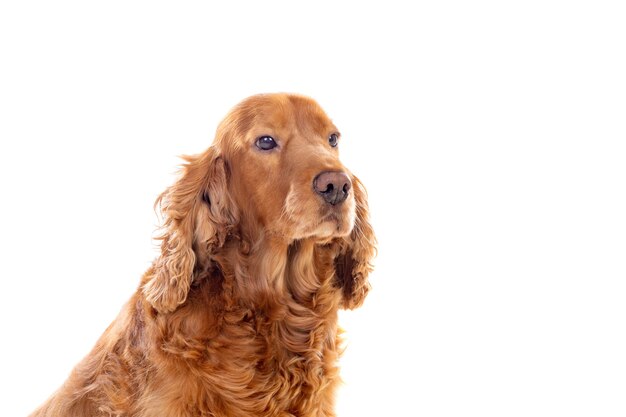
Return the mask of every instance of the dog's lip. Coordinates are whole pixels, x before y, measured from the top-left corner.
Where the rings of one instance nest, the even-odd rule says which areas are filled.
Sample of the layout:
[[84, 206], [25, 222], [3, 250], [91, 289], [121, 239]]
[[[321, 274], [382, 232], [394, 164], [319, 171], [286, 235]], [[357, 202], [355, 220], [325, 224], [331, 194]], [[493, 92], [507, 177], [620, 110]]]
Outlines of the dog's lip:
[[345, 221], [346, 223], [346, 217], [340, 214], [336, 213], [330, 213], [328, 214], [322, 218], [321, 223], [334, 223], [336, 232], [339, 232], [345, 228], [346, 226]]
[[335, 211], [331, 211], [331, 212], [325, 214], [322, 218], [322, 222], [328, 221], [341, 222], [343, 216]]
[[321, 222], [334, 222], [340, 224], [346, 221], [350, 218], [350, 213], [343, 204], [335, 206], [327, 205], [321, 210], [319, 218]]
[[349, 216], [342, 211], [331, 208], [320, 213], [317, 224], [311, 229], [315, 231], [311, 235], [323, 239], [331, 239], [345, 236], [351, 233], [352, 228], [348, 226], [348, 222]]

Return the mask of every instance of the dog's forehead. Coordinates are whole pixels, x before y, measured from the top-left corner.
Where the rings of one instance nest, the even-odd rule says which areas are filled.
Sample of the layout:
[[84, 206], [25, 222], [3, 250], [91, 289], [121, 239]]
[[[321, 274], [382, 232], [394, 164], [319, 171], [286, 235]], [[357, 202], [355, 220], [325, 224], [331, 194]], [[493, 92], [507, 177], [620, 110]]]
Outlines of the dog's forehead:
[[250, 99], [252, 104], [255, 123], [265, 125], [270, 128], [277, 129], [287, 129], [320, 134], [325, 135], [327, 130], [334, 125], [324, 111], [315, 101], [307, 97], [303, 96], [287, 94], [273, 94], [271, 95], [256, 96]]

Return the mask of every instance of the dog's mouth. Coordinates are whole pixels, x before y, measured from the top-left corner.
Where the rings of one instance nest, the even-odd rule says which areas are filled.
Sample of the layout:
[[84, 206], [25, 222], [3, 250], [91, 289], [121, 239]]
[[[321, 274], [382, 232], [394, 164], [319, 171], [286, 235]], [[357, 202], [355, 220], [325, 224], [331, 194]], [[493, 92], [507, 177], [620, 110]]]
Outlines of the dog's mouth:
[[339, 215], [335, 213], [330, 213], [325, 216], [321, 219], [320, 224], [326, 223], [330, 223], [336, 227], [336, 228], [338, 232], [341, 228], [344, 222], [343, 221], [342, 216]]
[[324, 221], [328, 221], [341, 222], [341, 217], [336, 213], [329, 213], [321, 220]]
[[354, 225], [354, 221], [353, 218], [347, 210], [340, 210], [332, 209], [327, 211], [321, 217], [317, 229], [323, 237], [341, 237], [350, 234]]
[[298, 187], [292, 186], [285, 202], [283, 211], [285, 215], [284, 220], [289, 220], [285, 223], [278, 222], [275, 227], [287, 231], [286, 235], [295, 239], [311, 238], [328, 239], [348, 236], [354, 227], [356, 215], [355, 201], [351, 192], [342, 203], [331, 204], [316, 198], [312, 201], [296, 191]]

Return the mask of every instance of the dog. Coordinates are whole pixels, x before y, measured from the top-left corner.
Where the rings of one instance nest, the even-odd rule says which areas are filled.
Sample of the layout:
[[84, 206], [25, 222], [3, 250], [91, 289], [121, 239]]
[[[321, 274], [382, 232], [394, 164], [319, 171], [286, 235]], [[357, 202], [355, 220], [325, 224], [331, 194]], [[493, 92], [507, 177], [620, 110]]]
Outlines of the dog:
[[159, 255], [143, 276], [138, 289], [84, 360], [78, 364], [62, 387], [31, 416], [43, 417], [106, 416], [132, 417], [253, 416], [334, 416], [334, 393], [339, 381], [338, 360], [342, 351], [341, 330], [338, 325], [338, 310], [360, 307], [370, 288], [368, 280], [376, 250], [376, 240], [369, 219], [365, 187], [338, 159], [341, 134], [317, 103], [308, 97], [290, 94], [263, 94], [247, 98], [232, 109], [218, 127], [213, 144], [204, 153], [186, 157], [177, 181], [160, 195], [155, 205], [163, 213]]

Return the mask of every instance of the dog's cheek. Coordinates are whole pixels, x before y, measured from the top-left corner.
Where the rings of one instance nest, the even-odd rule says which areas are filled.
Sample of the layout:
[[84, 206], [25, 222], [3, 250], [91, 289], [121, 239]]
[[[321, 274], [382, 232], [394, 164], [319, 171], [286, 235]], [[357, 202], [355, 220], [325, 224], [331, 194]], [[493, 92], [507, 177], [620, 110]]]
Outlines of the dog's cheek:
[[356, 203], [354, 198], [352, 196], [347, 202], [345, 218], [345, 222], [348, 234], [354, 229], [356, 222], [357, 215], [356, 210]]

